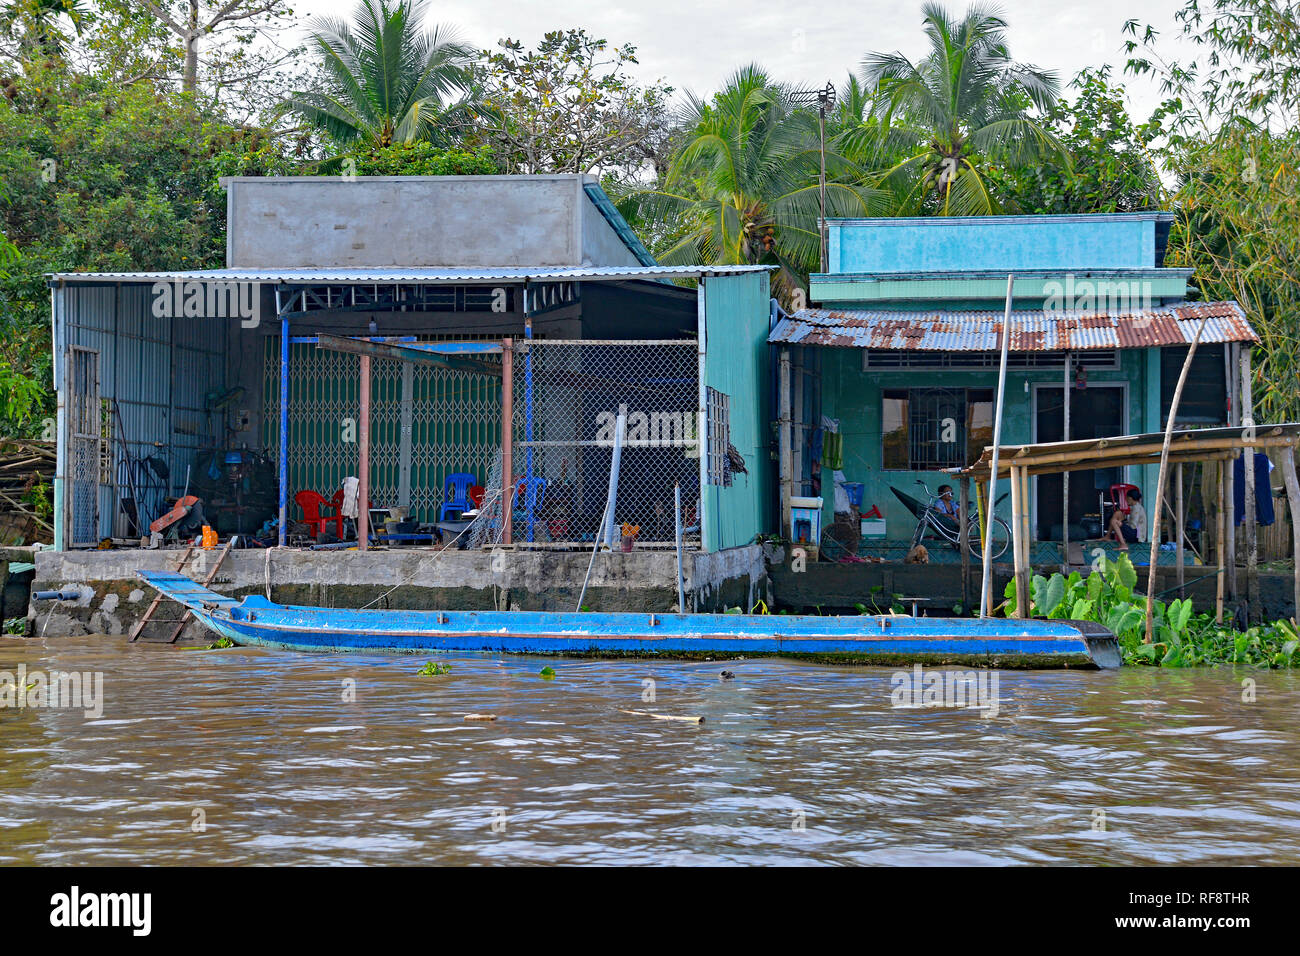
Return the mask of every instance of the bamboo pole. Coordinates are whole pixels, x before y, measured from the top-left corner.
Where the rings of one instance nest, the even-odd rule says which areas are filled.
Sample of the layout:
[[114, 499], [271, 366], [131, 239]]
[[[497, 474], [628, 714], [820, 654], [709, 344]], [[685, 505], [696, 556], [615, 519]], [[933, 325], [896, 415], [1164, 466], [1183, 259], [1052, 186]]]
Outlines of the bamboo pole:
[[1166, 483], [1169, 451], [1174, 424], [1177, 418], [1177, 412], [1193, 358], [1209, 317], [1208, 311], [1202, 318], [1184, 361], [1172, 399], [1165, 428], [1154, 500], [1156, 504], [1149, 532], [1151, 540], [1145, 611], [1144, 643], [1151, 643], [1153, 636], [1153, 609], [1159, 546], [1160, 519], [1163, 511], [1164, 488]]
[[[1228, 511], [1226, 545], [1227, 577], [1227, 592], [1229, 597], [1235, 601], [1239, 596], [1237, 569], [1235, 496], [1235, 466], [1231, 464], [1225, 465], [1225, 494]], [[1233, 425], [1241, 426], [1242, 418], [1239, 399], [1238, 379], [1239, 365], [1237, 360], [1241, 346], [1234, 342], [1228, 350], [1229, 354], [1225, 358], [1227, 365], [1227, 379], [1230, 420]], [[1239, 457], [1239, 450], [1234, 450], [1233, 459]]]
[[791, 498], [793, 494], [792, 417], [791, 400], [791, 365], [789, 349], [781, 349], [779, 361], [778, 398], [779, 406], [779, 468], [780, 490], [780, 527], [783, 538], [794, 541], [791, 519]]
[[1260, 607], [1258, 572], [1258, 534], [1255, 456], [1256, 452], [1253, 442], [1256, 432], [1253, 414], [1251, 361], [1251, 350], [1248, 344], [1240, 350], [1241, 404], [1243, 415], [1243, 437], [1249, 436], [1252, 443], [1244, 451], [1244, 505], [1243, 526], [1245, 534], [1247, 577], [1248, 612], [1250, 621], [1257, 621]]
[[1231, 470], [1229, 464], [1221, 459], [1217, 464], [1217, 488], [1218, 500], [1217, 533], [1218, 571], [1216, 585], [1216, 623], [1221, 625], [1223, 621], [1227, 535], [1227, 518], [1225, 506], [1225, 471]]
[[1011, 491], [1011, 525], [1013, 552], [1013, 570], [1017, 605], [1015, 615], [1020, 618], [1027, 618], [1027, 583], [1023, 572], [1024, 560], [1024, 544], [1021, 532], [1022, 528], [1020, 518], [1021, 512], [1024, 507], [1021, 469], [1013, 467], [1010, 479]]
[[[1070, 477], [1069, 470], [1062, 473], [1062, 514], [1063, 518], [1062, 533], [1062, 573], [1069, 575], [1069, 499]], [[1063, 441], [1070, 441], [1071, 411], [1071, 381], [1070, 377], [1071, 353], [1066, 350], [1064, 360], [1063, 397]]]
[[959, 546], [962, 570], [961, 589], [963, 614], [969, 614], [970, 598], [970, 525], [969, 518], [970, 496], [970, 477], [962, 475], [960, 479], [959, 523], [960, 533]]
[[980, 618], [986, 617], [991, 612], [992, 540], [995, 510], [998, 462], [1005, 397], [1005, 391], [1014, 282], [1014, 275], [1009, 273], [1005, 301], [994, 430], [992, 438], [993, 446], [990, 478], [988, 484], [988, 506], [985, 516], [984, 544], [982, 576]]
[[1281, 462], [1284, 480], [1286, 486], [1293, 537], [1294, 589], [1293, 620], [1300, 620], [1300, 482], [1297, 478], [1294, 450], [1288, 449], [1283, 453]]
[[1184, 498], [1184, 465], [1180, 462], [1175, 467], [1175, 524], [1177, 536], [1175, 552], [1177, 565], [1176, 574], [1180, 599], [1185, 598], [1184, 544], [1185, 522], [1184, 511], [1185, 507]]

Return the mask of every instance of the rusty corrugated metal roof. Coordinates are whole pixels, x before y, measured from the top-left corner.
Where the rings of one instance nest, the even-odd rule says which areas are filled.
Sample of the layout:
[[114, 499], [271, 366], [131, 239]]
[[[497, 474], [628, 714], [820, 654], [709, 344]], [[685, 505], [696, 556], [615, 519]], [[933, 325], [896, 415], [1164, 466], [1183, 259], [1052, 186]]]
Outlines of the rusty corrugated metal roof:
[[[1139, 310], [1111, 311], [1013, 311], [1010, 350], [1018, 352], [1140, 348], [1191, 343], [1203, 317], [1209, 316], [1200, 341], [1204, 343], [1255, 342], [1259, 340], [1247, 321], [1244, 311], [1235, 301], [1179, 303]], [[771, 343], [894, 350], [961, 351], [995, 351], [1000, 349], [1003, 312], [887, 311], [805, 309], [783, 319], [768, 338]]]

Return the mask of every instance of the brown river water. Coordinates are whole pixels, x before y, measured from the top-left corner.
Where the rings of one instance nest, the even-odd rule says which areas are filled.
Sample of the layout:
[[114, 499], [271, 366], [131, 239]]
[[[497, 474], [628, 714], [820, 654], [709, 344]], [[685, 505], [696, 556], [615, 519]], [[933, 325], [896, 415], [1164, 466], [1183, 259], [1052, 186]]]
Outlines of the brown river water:
[[[127, 645], [121, 637], [0, 639], [0, 670], [103, 672], [103, 714], [97, 719], [76, 708], [0, 708], [0, 864], [1013, 864], [1300, 864], [1300, 677], [1241, 669], [999, 672], [997, 716], [965, 708], [891, 708], [891, 669], [824, 667], [770, 659], [724, 662], [598, 661], [451, 655], [449, 676], [417, 677], [424, 657], [314, 656], [241, 649], [198, 651]], [[706, 718], [702, 724], [663, 720], [622, 710]], [[1255, 680], [1254, 702], [1242, 701], [1245, 678]], [[496, 721], [466, 722], [465, 713], [496, 714]]]

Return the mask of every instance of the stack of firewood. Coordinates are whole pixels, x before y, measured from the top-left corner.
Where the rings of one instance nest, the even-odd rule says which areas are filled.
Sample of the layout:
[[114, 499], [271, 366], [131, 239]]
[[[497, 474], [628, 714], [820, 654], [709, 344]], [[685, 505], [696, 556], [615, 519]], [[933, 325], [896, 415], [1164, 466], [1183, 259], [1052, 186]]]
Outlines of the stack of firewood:
[[54, 442], [2, 439], [0, 443], [0, 544], [13, 546], [53, 541], [53, 482], [56, 469], [56, 455]]

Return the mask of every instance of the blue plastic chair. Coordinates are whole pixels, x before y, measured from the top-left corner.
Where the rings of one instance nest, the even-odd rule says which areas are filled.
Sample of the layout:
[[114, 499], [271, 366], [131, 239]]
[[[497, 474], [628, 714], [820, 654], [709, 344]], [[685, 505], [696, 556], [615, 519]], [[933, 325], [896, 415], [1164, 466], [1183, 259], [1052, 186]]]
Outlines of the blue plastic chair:
[[455, 512], [457, 517], [463, 512], [471, 509], [472, 505], [468, 497], [468, 490], [478, 483], [475, 475], [467, 473], [452, 473], [445, 478], [443, 491], [444, 501], [439, 510], [439, 521], [446, 521], [449, 512]]

